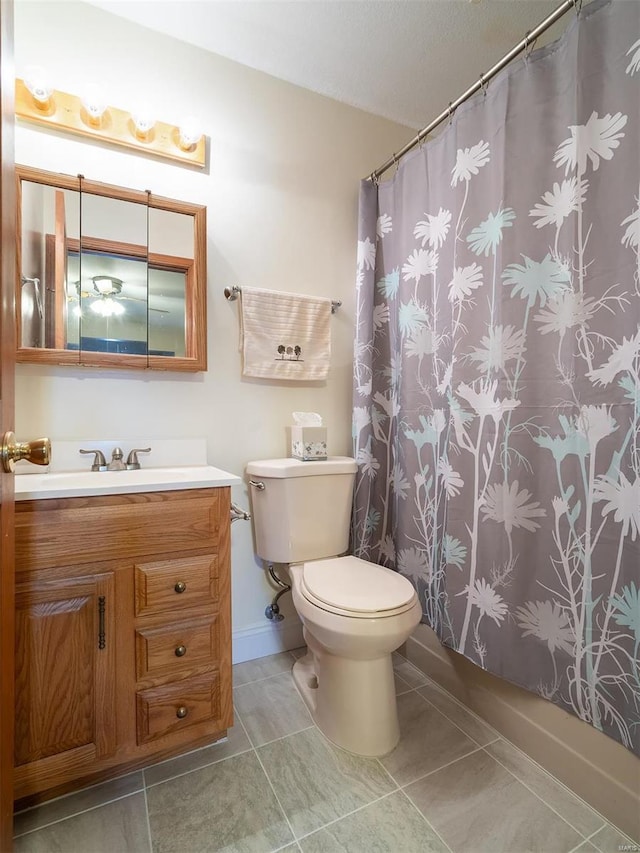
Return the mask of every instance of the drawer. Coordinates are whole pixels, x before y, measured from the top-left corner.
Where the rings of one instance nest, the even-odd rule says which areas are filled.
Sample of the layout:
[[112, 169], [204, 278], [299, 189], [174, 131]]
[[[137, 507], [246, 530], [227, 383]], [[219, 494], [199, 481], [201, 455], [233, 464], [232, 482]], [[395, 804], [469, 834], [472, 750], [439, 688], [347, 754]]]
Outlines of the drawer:
[[159, 687], [141, 691], [136, 694], [137, 716], [137, 743], [142, 744], [199, 723], [220, 718], [220, 687], [218, 674], [214, 672]]
[[218, 586], [218, 560], [216, 555], [203, 556], [139, 563], [135, 564], [135, 614], [141, 616], [197, 606], [217, 604], [219, 595]]
[[[228, 489], [216, 488], [203, 490], [175, 491], [53, 499], [16, 503], [16, 571], [21, 571], [95, 562], [98, 542], [101, 560], [164, 558], [173, 553], [200, 550], [216, 551], [228, 534]], [[122, 471], [123, 480], [128, 475]]]
[[212, 666], [219, 658], [219, 626], [217, 615], [213, 615], [153, 628], [137, 628], [135, 634], [137, 679], [141, 679], [158, 675], [167, 675], [200, 666]]

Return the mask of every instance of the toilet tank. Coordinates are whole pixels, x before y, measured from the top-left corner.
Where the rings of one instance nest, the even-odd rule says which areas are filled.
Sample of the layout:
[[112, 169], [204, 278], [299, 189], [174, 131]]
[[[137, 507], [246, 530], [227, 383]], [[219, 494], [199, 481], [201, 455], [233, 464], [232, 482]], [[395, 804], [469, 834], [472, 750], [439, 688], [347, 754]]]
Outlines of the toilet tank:
[[305, 462], [290, 458], [275, 459], [251, 462], [247, 465], [246, 473], [251, 484], [249, 488], [251, 500], [256, 552], [264, 561], [278, 563], [294, 563], [337, 556], [348, 550], [354, 479], [357, 468], [355, 460], [347, 457], [330, 457], [326, 460]]

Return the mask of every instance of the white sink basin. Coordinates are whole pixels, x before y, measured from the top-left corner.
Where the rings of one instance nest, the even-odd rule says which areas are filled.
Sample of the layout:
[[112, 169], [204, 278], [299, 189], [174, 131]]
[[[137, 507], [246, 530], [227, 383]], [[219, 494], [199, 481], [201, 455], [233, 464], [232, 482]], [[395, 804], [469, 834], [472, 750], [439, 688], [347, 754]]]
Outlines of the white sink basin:
[[16, 501], [66, 497], [80, 497], [111, 494], [120, 494], [150, 491], [159, 491], [236, 485], [242, 481], [235, 475], [212, 466], [204, 465], [195, 465], [182, 467], [144, 468], [134, 471], [118, 471], [96, 472], [86, 471], [64, 472], [49, 472], [41, 474], [17, 474], [15, 478], [15, 497]]

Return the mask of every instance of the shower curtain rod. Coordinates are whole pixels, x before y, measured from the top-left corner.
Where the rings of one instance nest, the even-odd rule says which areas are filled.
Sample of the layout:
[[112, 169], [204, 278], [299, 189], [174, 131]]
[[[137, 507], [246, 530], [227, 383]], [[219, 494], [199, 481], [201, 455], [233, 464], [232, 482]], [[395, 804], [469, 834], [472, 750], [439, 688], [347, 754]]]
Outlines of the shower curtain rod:
[[377, 182], [378, 178], [392, 166], [397, 163], [399, 159], [415, 147], [423, 142], [425, 137], [443, 121], [452, 116], [455, 110], [465, 101], [478, 91], [485, 88], [488, 81], [492, 78], [515, 58], [519, 53], [533, 45], [536, 39], [568, 11], [575, 7], [578, 14], [582, 6], [582, 0], [565, 0], [530, 32], [485, 74], [480, 74], [479, 80], [454, 101], [449, 103], [448, 108], [439, 115], [431, 123], [421, 130], [415, 138], [408, 143], [398, 152], [392, 155], [385, 163], [370, 174], [368, 179]]

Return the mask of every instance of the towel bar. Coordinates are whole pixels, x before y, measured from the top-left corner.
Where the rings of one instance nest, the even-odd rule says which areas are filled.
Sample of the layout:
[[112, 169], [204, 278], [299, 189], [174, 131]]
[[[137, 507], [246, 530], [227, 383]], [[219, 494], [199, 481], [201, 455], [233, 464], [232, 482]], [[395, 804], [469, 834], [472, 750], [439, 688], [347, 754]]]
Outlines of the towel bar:
[[[241, 292], [241, 287], [234, 285], [230, 287], [225, 287], [223, 292], [226, 299], [230, 301], [233, 301], [237, 299]], [[331, 313], [334, 314], [338, 308], [342, 306], [342, 301], [338, 300], [331, 300]]]

